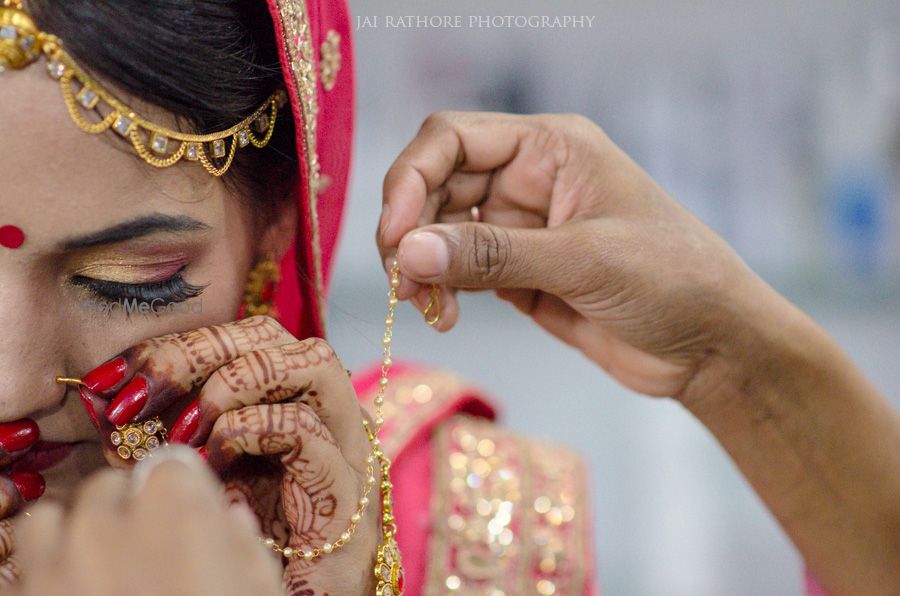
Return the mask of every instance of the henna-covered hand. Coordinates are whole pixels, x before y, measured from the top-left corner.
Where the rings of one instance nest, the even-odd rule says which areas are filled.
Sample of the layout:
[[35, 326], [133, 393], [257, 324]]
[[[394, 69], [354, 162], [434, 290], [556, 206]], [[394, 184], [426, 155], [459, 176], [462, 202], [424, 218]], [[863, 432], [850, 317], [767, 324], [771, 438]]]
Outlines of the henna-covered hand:
[[[208, 444], [209, 462], [214, 468], [227, 470], [244, 456], [276, 456], [281, 465], [279, 518], [264, 527], [264, 531], [282, 546], [289, 546], [295, 550], [310, 550], [336, 541], [351, 525], [351, 518], [357, 511], [366, 481], [365, 470], [360, 471], [346, 459], [332, 433], [311, 407], [303, 403], [289, 403], [246, 407], [226, 413], [215, 424]], [[285, 569], [284, 577], [286, 593], [296, 596], [311, 596], [315, 594], [369, 594], [374, 590], [372, 569], [378, 538], [379, 504], [373, 494], [371, 500], [349, 543], [342, 548], [313, 561], [292, 556]], [[244, 501], [256, 511], [271, 512], [271, 494], [258, 482], [250, 486], [239, 476], [231, 476], [225, 472], [229, 494], [236, 500]], [[365, 458], [359, 463], [365, 467]]]
[[14, 550], [15, 540], [15, 534], [13, 525], [9, 519], [0, 520], [0, 593], [6, 588], [16, 583], [20, 577], [20, 571], [16, 555]]
[[[101, 431], [106, 432], [115, 424], [161, 415], [170, 427], [169, 440], [199, 448], [222, 476], [232, 499], [246, 501], [258, 515], [264, 533], [283, 546], [306, 549], [336, 541], [350, 524], [365, 485], [370, 447], [362, 424], [363, 414], [347, 373], [328, 342], [314, 337], [300, 342], [270, 317], [254, 317], [240, 321], [151, 339], [129, 349], [85, 377], [82, 394]], [[285, 585], [290, 595], [370, 593], [374, 588], [373, 574], [379, 515], [377, 499], [373, 499], [350, 544], [313, 562], [293, 558], [285, 569]], [[170, 416], [182, 402], [187, 405], [178, 417]]]

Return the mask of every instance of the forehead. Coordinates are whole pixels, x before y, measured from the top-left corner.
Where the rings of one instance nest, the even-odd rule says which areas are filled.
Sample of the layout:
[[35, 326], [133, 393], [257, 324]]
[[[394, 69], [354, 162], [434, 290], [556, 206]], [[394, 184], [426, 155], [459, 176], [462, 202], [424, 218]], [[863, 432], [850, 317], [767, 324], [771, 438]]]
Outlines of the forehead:
[[[165, 169], [155, 168], [139, 159], [129, 143], [121, 139], [110, 130], [96, 135], [83, 132], [73, 122], [64, 103], [58, 82], [46, 75], [43, 60], [25, 69], [0, 73], [0, 178], [0, 218], [18, 226], [30, 221], [30, 226], [63, 225], [70, 234], [90, 231], [147, 213], [159, 211], [197, 216], [207, 221], [214, 220], [223, 208], [224, 184], [191, 164], [181, 164]], [[149, 117], [166, 124], [167, 115], [122, 98]]]

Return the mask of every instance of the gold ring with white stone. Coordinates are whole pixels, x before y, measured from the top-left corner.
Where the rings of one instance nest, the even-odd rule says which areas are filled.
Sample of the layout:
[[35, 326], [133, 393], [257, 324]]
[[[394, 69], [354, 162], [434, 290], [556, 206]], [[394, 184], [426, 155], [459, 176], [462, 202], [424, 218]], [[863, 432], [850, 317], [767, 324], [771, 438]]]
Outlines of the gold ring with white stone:
[[138, 461], [142, 460], [149, 456], [151, 452], [166, 443], [167, 430], [159, 417], [118, 426], [110, 435], [110, 441], [117, 450], [117, 454], [124, 460], [132, 459]]

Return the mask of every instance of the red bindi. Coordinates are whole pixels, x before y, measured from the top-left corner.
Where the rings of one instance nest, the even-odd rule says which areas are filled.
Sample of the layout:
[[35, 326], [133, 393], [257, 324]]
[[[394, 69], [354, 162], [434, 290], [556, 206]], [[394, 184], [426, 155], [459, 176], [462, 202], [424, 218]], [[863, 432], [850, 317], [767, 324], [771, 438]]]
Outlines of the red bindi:
[[0, 246], [12, 249], [18, 249], [24, 243], [25, 237], [24, 233], [20, 228], [10, 225], [0, 226]]

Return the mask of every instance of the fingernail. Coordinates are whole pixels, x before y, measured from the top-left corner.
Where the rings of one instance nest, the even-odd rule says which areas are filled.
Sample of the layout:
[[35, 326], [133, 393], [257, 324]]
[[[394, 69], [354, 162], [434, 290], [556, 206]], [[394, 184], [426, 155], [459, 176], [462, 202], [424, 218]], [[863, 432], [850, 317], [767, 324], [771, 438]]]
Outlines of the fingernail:
[[153, 456], [144, 458], [135, 467], [132, 474], [130, 490], [134, 496], [142, 492], [151, 474], [161, 465], [168, 465], [172, 462], [177, 462], [188, 468], [190, 472], [198, 472], [205, 473], [205, 467], [202, 462], [198, 461], [197, 455], [200, 455], [197, 451], [183, 445], [174, 445], [168, 444], [153, 451]]
[[404, 271], [412, 277], [429, 278], [439, 276], [447, 272], [449, 265], [449, 254], [447, 245], [443, 238], [431, 232], [416, 232], [404, 238], [401, 242], [398, 257]]
[[36, 423], [30, 419], [23, 419], [17, 421], [0, 424], [0, 449], [7, 453], [11, 453], [25, 449], [34, 445], [39, 438], [40, 432]]
[[116, 398], [110, 403], [105, 413], [107, 419], [114, 425], [123, 425], [129, 422], [143, 409], [148, 397], [147, 385], [146, 380], [142, 377], [136, 377], [120, 391]]
[[91, 398], [86, 393], [86, 391], [90, 390], [80, 385], [78, 389], [81, 401], [87, 412], [92, 422], [96, 428], [100, 429], [100, 421], [98, 417]]
[[389, 256], [385, 258], [383, 265], [384, 265], [384, 269], [386, 273], [390, 273], [390, 272], [393, 267], [394, 263], [396, 260], [396, 256]]
[[200, 414], [198, 401], [194, 401], [191, 405], [186, 408], [179, 416], [170, 430], [168, 437], [169, 442], [187, 444], [193, 436], [199, 426]]
[[16, 486], [19, 493], [25, 501], [32, 501], [41, 497], [44, 493], [46, 486], [44, 478], [41, 474], [34, 472], [14, 472], [10, 474], [10, 478]]
[[390, 216], [391, 212], [390, 204], [385, 204], [384, 203], [379, 225], [379, 230], [380, 236], [383, 241], [385, 235], [390, 228], [391, 220]]
[[204, 445], [195, 450], [198, 455], [200, 456], [203, 461], [208, 463], [208, 452], [207, 447], [208, 446]]
[[93, 392], [102, 392], [107, 390], [121, 382], [125, 375], [127, 367], [127, 363], [125, 359], [120, 356], [103, 364], [87, 374], [82, 378], [82, 382]]

